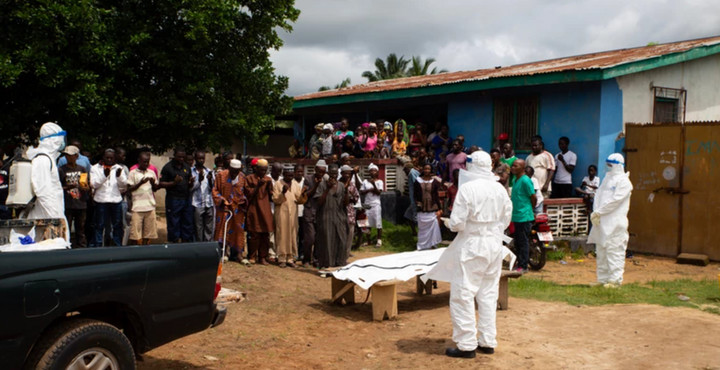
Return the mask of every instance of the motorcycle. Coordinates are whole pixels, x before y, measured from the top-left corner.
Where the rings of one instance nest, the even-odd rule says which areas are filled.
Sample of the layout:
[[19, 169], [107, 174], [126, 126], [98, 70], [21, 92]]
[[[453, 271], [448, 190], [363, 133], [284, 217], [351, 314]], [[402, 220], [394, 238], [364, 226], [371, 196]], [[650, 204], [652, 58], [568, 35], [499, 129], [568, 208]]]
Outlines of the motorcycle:
[[[554, 239], [550, 227], [548, 214], [541, 213], [536, 215], [531, 230], [529, 237], [529, 261], [528, 265], [531, 270], [538, 271], [542, 269], [546, 262], [546, 255], [548, 250], [554, 250], [556, 247], [549, 245]], [[509, 243], [509, 247], [513, 253], [517, 254], [517, 251], [513, 242]], [[512, 235], [513, 230], [509, 233]], [[514, 229], [514, 225], [510, 227]]]

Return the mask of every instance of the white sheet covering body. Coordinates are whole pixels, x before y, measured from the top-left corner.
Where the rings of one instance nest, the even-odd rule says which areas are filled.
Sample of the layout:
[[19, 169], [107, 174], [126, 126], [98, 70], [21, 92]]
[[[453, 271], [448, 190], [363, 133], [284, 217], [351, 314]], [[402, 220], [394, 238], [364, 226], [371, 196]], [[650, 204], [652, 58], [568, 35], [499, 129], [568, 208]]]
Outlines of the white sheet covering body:
[[[495, 314], [498, 295], [498, 285], [501, 273], [503, 259], [507, 254], [507, 249], [502, 245], [503, 231], [510, 223], [512, 214], [512, 205], [506, 190], [496, 179], [490, 170], [492, 161], [486, 152], [474, 152], [468, 167], [469, 172], [475, 172], [478, 176], [460, 186], [447, 227], [459, 233], [436, 265], [426, 276], [428, 279], [451, 282], [450, 309], [453, 326], [453, 339], [461, 351], [473, 351], [479, 346], [493, 348], [497, 347]], [[475, 309], [475, 300], [478, 305], [478, 319], [476, 328]], [[478, 330], [482, 335], [477, 337]]]
[[418, 275], [423, 275], [436, 265], [445, 248], [441, 248], [433, 250], [416, 251], [393, 254], [357, 260], [331, 273], [335, 278], [341, 280], [349, 280], [353, 282], [363, 289], [368, 289], [377, 282], [388, 280], [397, 280], [406, 281]]

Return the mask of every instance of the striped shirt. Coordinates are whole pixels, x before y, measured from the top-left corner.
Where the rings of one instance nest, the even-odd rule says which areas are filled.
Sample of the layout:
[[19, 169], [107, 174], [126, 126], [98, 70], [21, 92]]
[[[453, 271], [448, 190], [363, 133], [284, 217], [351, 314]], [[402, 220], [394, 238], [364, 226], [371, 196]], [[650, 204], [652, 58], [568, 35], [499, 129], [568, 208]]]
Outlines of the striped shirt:
[[[156, 202], [150, 180], [142, 185], [132, 193], [132, 212], [145, 212], [154, 210], [156, 206]], [[156, 184], [158, 183], [157, 177], [155, 173], [148, 169], [143, 172], [138, 167], [130, 171], [127, 182], [127, 186], [130, 187], [138, 183], [146, 177], [154, 179]]]

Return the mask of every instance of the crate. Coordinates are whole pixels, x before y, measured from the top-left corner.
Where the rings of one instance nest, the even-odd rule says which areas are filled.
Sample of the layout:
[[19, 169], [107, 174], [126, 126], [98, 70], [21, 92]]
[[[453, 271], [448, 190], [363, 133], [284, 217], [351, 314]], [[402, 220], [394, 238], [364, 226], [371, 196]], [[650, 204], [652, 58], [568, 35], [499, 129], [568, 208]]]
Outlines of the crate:
[[583, 202], [573, 198], [565, 200], [560, 200], [554, 199], [546, 203], [545, 208], [549, 218], [549, 225], [555, 237], [567, 237], [581, 235], [587, 235], [589, 228], [587, 211]]

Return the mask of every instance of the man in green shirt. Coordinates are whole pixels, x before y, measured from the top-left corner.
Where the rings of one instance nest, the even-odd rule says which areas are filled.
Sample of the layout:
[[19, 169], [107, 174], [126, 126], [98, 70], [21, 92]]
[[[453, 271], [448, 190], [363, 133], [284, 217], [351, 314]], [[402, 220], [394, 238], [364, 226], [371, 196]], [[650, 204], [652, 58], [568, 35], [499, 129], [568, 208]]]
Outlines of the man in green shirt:
[[518, 271], [527, 272], [529, 257], [529, 236], [534, 219], [533, 207], [535, 207], [537, 200], [531, 179], [525, 175], [525, 161], [521, 159], [516, 159], [511, 166], [511, 171], [515, 176], [516, 180], [512, 190], [511, 200], [513, 205], [512, 220], [515, 229], [514, 236], [518, 262]]

